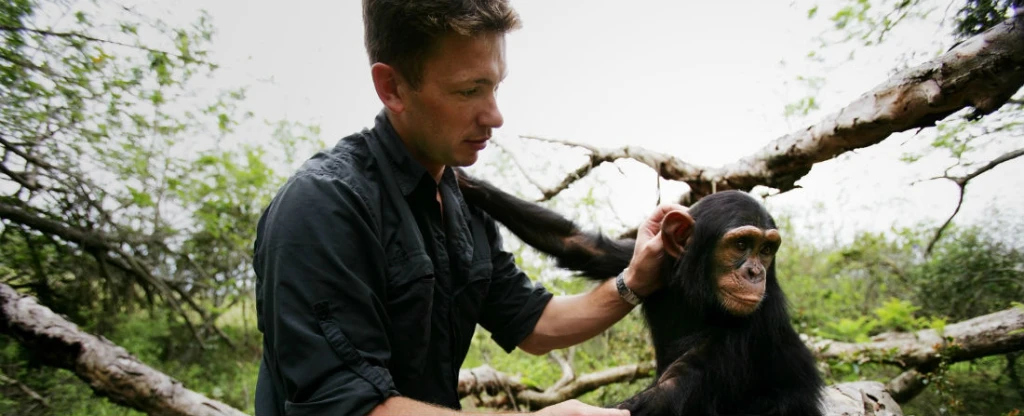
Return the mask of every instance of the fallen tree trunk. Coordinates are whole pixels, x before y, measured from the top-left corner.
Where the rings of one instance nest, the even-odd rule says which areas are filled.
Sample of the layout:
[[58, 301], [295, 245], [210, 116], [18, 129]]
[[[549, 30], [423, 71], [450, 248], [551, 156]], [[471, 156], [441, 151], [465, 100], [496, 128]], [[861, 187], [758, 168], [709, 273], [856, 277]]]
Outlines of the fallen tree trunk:
[[886, 333], [875, 336], [868, 343], [848, 343], [822, 339], [809, 341], [808, 344], [820, 359], [838, 359], [860, 362], [878, 362], [894, 364], [906, 369], [933, 364], [940, 361], [955, 362], [1016, 351], [1024, 350], [1024, 309], [1013, 308], [948, 325], [940, 333], [932, 328], [911, 333]]
[[31, 297], [19, 293], [8, 285], [0, 283], [0, 333], [9, 334], [34, 353], [37, 358], [47, 365], [70, 370], [89, 385], [97, 395], [104, 396], [114, 402], [152, 415], [169, 416], [240, 416], [244, 413], [227, 405], [185, 388], [182, 384], [169, 376], [142, 363], [124, 349], [103, 338], [86, 333], [78, 329], [76, 325], [60, 316]]
[[733, 163], [717, 168], [694, 165], [674, 156], [630, 146], [617, 149], [603, 149], [584, 144], [527, 136], [523, 137], [549, 141], [586, 149], [590, 152], [590, 161], [569, 174], [553, 189], [541, 189], [544, 199], [549, 199], [602, 163], [622, 159], [633, 159], [654, 169], [662, 178], [686, 182], [691, 189], [681, 202], [688, 205], [713, 192], [729, 189], [748, 191], [757, 185], [769, 186], [784, 192], [795, 188], [795, 182], [805, 176], [816, 163], [828, 160], [842, 153], [876, 144], [895, 133], [931, 126], [950, 115], [965, 108], [974, 108], [969, 117], [976, 118], [993, 112], [1009, 101], [1024, 85], [1024, 12], [983, 33], [966, 40], [939, 57], [917, 66], [901, 71], [843, 108], [816, 123], [776, 139], [758, 151]]

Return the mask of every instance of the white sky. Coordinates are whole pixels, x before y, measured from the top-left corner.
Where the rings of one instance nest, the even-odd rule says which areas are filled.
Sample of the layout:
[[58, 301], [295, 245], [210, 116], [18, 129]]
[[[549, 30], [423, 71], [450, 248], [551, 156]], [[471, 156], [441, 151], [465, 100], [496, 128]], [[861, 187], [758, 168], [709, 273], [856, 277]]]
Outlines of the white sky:
[[[810, 2], [740, 0], [727, 3], [679, 1], [593, 1], [511, 0], [525, 26], [507, 37], [509, 74], [498, 98], [507, 124], [496, 134], [513, 149], [521, 149], [527, 161], [557, 156], [533, 142], [516, 139], [519, 134], [532, 134], [610, 147], [634, 145], [669, 153], [695, 164], [717, 166], [739, 159], [773, 140], [843, 107], [861, 93], [886, 80], [906, 50], [938, 52], [937, 39], [948, 39], [948, 30], [926, 25], [908, 26], [883, 48], [860, 48], [854, 61], [822, 71], [805, 59], [822, 27], [806, 19]], [[369, 125], [381, 106], [372, 90], [363, 44], [360, 0], [298, 0], [289, 2], [257, 0], [179, 0], [157, 6], [174, 15], [189, 16], [201, 7], [210, 12], [217, 31], [214, 61], [223, 65], [216, 82], [251, 86], [248, 102], [258, 117], [319, 123], [327, 144]], [[944, 161], [936, 159], [910, 167], [897, 160], [901, 153], [926, 139], [903, 134], [881, 144], [818, 166], [800, 183], [804, 188], [770, 199], [772, 210], [802, 214], [794, 219], [827, 240], [838, 234], [845, 239], [856, 230], [886, 230], [893, 224], [906, 225], [925, 220], [937, 226], [954, 207], [956, 196], [952, 184], [937, 181], [911, 186], [910, 182], [940, 174]], [[989, 205], [1018, 217], [1024, 204], [1021, 160], [1002, 166], [975, 181], [960, 220], [971, 221], [984, 215]], [[607, 169], [598, 197], [612, 196], [616, 215], [636, 224], [652, 208], [657, 196], [652, 172], [622, 161], [623, 179], [617, 169]], [[822, 75], [827, 83], [818, 98], [823, 108], [806, 118], [786, 120], [782, 108], [806, 94], [795, 78], [800, 75]], [[666, 198], [675, 198], [683, 188], [668, 185], [662, 189]], [[250, 140], [263, 140], [271, 132], [254, 130]], [[825, 10], [839, 3], [834, 0], [819, 2]], [[542, 178], [549, 187], [561, 178]], [[922, 63], [925, 56], [913, 56], [911, 64]], [[498, 154], [491, 146], [485, 154]], [[831, 49], [818, 54], [840, 53]]]

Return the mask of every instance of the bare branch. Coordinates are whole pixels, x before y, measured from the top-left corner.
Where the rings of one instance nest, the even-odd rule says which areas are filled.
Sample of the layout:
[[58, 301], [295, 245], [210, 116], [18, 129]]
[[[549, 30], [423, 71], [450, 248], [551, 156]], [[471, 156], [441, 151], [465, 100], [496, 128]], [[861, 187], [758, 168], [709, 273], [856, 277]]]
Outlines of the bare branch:
[[992, 169], [1001, 164], [1019, 157], [1024, 156], [1024, 149], [1019, 149], [1014, 151], [1008, 152], [994, 159], [982, 167], [962, 177], [954, 179], [959, 183], [964, 185], [971, 180], [980, 175]]
[[527, 180], [544, 194], [548, 194], [549, 190], [535, 180], [529, 173], [527, 169], [522, 165], [517, 155], [502, 144], [500, 141], [494, 140], [493, 143], [501, 150], [510, 156], [513, 162]]
[[941, 237], [944, 231], [949, 225], [958, 213], [962, 206], [967, 185], [969, 181], [1001, 164], [1024, 155], [1024, 149], [1019, 149], [1004, 154], [994, 159], [980, 168], [964, 176], [958, 177], [951, 177], [947, 175], [934, 179], [942, 178], [953, 181], [959, 188], [958, 202], [953, 212], [940, 227], [936, 230], [925, 251], [925, 256], [930, 255], [935, 245]]
[[[142, 264], [139, 260], [122, 249], [119, 245], [120, 241], [98, 231], [84, 231], [34, 214], [27, 210], [0, 202], [0, 218], [8, 220], [29, 227], [45, 234], [52, 235], [69, 242], [81, 245], [84, 250], [96, 256], [100, 256], [111, 264], [137, 277], [138, 281], [158, 290], [171, 307], [180, 314], [187, 326], [202, 346], [202, 340], [191, 319], [182, 307], [178, 299], [179, 298], [206, 320], [208, 312], [194, 301], [190, 295], [179, 285], [171, 285], [152, 274], [149, 268]], [[233, 342], [217, 327], [216, 332], [230, 346], [234, 347]], [[115, 258], [111, 253], [115, 254], [120, 258]]]
[[0, 25], [0, 31], [15, 32], [32, 33], [50, 37], [54, 37], [68, 39], [75, 39], [93, 42], [120, 46], [174, 57], [178, 59], [185, 60], [190, 62], [205, 63], [192, 57], [188, 57], [175, 53], [147, 47], [140, 45], [133, 45], [107, 39], [96, 38], [82, 33], [72, 32], [58, 32], [46, 29]]
[[950, 216], [945, 221], [935, 232], [928, 244], [925, 251], [925, 256], [929, 256], [931, 253], [935, 245], [941, 237], [945, 230], [949, 225], [960, 210], [964, 201], [965, 191], [965, 184], [958, 183], [958, 200], [954, 210]]
[[861, 381], [837, 384], [827, 387], [824, 393], [824, 414], [831, 415], [894, 416], [903, 416], [898, 404], [893, 399], [886, 390], [886, 386], [879, 382], [867, 381]]
[[571, 360], [573, 354], [574, 348], [571, 347], [565, 351], [563, 356], [563, 351], [551, 351], [548, 356], [559, 365], [562, 372], [562, 377], [547, 390], [557, 390], [562, 388], [577, 378]]
[[674, 156], [637, 147], [630, 146], [614, 149], [603, 149], [586, 144], [534, 136], [520, 136], [524, 138], [569, 146], [582, 148], [590, 152], [589, 161], [585, 163], [565, 177], [560, 184], [546, 192], [540, 201], [548, 200], [567, 188], [573, 183], [589, 174], [596, 167], [605, 162], [613, 162], [620, 159], [632, 159], [646, 165], [663, 177], [670, 179], [693, 177], [700, 177], [708, 168], [687, 163]]
[[[512, 400], [531, 409], [537, 409], [574, 398], [603, 386], [621, 382], [627, 382], [652, 376], [655, 368], [653, 361], [644, 363], [627, 365], [610, 368], [598, 372], [581, 375], [557, 389], [549, 388], [544, 391], [523, 384], [518, 377], [499, 372], [487, 365], [467, 370], [460, 370], [458, 388], [460, 397], [485, 393], [492, 395], [509, 392], [513, 395]], [[492, 402], [491, 405], [501, 404]]]
[[885, 387], [892, 395], [895, 400], [900, 403], [906, 403], [922, 392], [927, 386], [927, 375], [915, 368], [913, 368], [902, 373], [888, 382]]
[[940, 333], [930, 328], [911, 333], [886, 333], [875, 336], [868, 343], [848, 343], [822, 339], [808, 340], [808, 345], [819, 359], [840, 359], [859, 362], [877, 362], [893, 364], [905, 368], [914, 368], [939, 362], [958, 362], [986, 356], [1024, 350], [1024, 309], [1013, 308], [948, 325]]
[[11, 378], [0, 372], [0, 383], [14, 385], [25, 394], [45, 408], [50, 408], [49, 404], [46, 399], [26, 385], [17, 380]]
[[967, 118], [977, 118], [995, 111], [1008, 101], [1024, 84], [1024, 22], [1024, 14], [1020, 14], [985, 32], [966, 40], [941, 56], [915, 67], [903, 70], [838, 111], [819, 122], [778, 138], [758, 151], [731, 164], [712, 169], [684, 163], [673, 157], [630, 147], [612, 150], [600, 149], [585, 144], [557, 141], [531, 136], [524, 137], [584, 148], [591, 152], [590, 162], [569, 175], [557, 189], [562, 189], [586, 174], [600, 163], [623, 158], [632, 158], [651, 167], [663, 178], [687, 183], [692, 189], [682, 202], [687, 205], [717, 190], [735, 189], [747, 191], [760, 184], [783, 192], [796, 188], [795, 182], [807, 174], [814, 164], [831, 159], [840, 154], [879, 143], [894, 133], [928, 127], [965, 107], [975, 109]]
[[92, 388], [96, 394], [107, 397], [114, 402], [151, 414], [182, 416], [240, 416], [245, 414], [225, 404], [185, 388], [181, 383], [141, 362], [122, 348], [105, 339], [81, 331], [73, 324], [37, 302], [34, 298], [20, 294], [6, 284], [0, 284], [0, 332], [13, 336], [45, 364], [72, 371]]

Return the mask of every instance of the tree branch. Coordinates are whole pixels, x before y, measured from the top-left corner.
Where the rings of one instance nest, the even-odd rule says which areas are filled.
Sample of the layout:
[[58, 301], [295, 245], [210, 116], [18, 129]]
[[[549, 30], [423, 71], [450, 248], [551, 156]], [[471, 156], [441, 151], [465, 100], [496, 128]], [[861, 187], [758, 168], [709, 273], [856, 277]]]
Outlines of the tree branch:
[[925, 251], [925, 256], [929, 256], [931, 253], [935, 245], [941, 237], [945, 229], [949, 226], [953, 219], [959, 212], [964, 201], [965, 191], [965, 184], [957, 183], [958, 187], [958, 200], [954, 210], [941, 226], [937, 229], [928, 244]]
[[886, 388], [898, 403], [906, 403], [922, 392], [927, 386], [927, 375], [916, 368], [912, 368], [902, 373], [898, 376], [886, 383]]
[[205, 63], [192, 57], [186, 57], [178, 54], [139, 45], [133, 45], [106, 39], [98, 38], [75, 32], [57, 32], [50, 30], [24, 27], [0, 25], [0, 31], [15, 32], [32, 33], [50, 37], [54, 37], [68, 39], [76, 39], [93, 42], [114, 45], [136, 49], [143, 51], [171, 56], [181, 60], [186, 60], [190, 62]]
[[886, 389], [887, 387], [881, 383], [872, 381], [861, 381], [837, 384], [827, 387], [824, 393], [825, 415], [853, 415], [876, 416], [902, 416], [903, 414], [899, 406]]
[[567, 385], [577, 378], [571, 360], [574, 351], [574, 347], [571, 347], [564, 351], [551, 351], [548, 356], [559, 365], [563, 376], [547, 390], [557, 390]]
[[637, 147], [630, 146], [614, 149], [604, 149], [586, 144], [547, 138], [536, 136], [524, 135], [523, 138], [582, 148], [590, 152], [589, 160], [574, 171], [570, 173], [556, 186], [547, 190], [542, 189], [544, 196], [540, 201], [544, 201], [552, 198], [578, 180], [583, 178], [595, 168], [605, 162], [613, 162], [620, 159], [631, 159], [646, 165], [668, 179], [677, 179], [691, 177], [701, 177], [708, 168], [687, 163], [674, 156]]
[[208, 398], [196, 392], [186, 389], [181, 383], [141, 362], [122, 348], [105, 339], [81, 331], [73, 324], [37, 302], [34, 298], [20, 294], [6, 284], [0, 284], [0, 332], [14, 336], [23, 345], [45, 364], [72, 371], [92, 388], [96, 394], [109, 398], [113, 402], [154, 415], [181, 416], [240, 416], [245, 414], [225, 404]]
[[50, 408], [48, 401], [46, 399], [26, 385], [15, 379], [9, 377], [2, 373], [0, 373], [0, 383], [14, 385], [25, 394], [45, 408]]
[[[185, 290], [178, 285], [171, 285], [155, 276], [137, 259], [123, 250], [119, 246], [120, 241], [98, 231], [85, 231], [67, 226], [61, 223], [38, 216], [24, 209], [0, 202], [0, 219], [5, 219], [28, 227], [45, 234], [55, 236], [69, 242], [81, 245], [85, 251], [101, 256], [122, 270], [132, 274], [140, 282], [157, 289], [168, 303], [182, 318], [199, 343], [204, 343], [191, 319], [182, 307], [175, 294], [205, 320], [208, 315], [207, 311], [197, 304]], [[235, 348], [234, 344], [221, 329], [215, 327], [215, 331], [230, 347]], [[111, 253], [115, 253], [119, 258], [115, 258]]]
[[547, 194], [549, 191], [533, 178], [521, 163], [517, 155], [506, 147], [499, 141], [495, 140], [494, 143], [500, 150], [509, 155], [513, 162], [527, 180], [535, 187], [540, 190], [543, 194]]
[[624, 158], [632, 158], [655, 169], [663, 178], [687, 183], [691, 190], [681, 203], [688, 204], [718, 190], [734, 189], [748, 191], [757, 185], [769, 186], [783, 192], [796, 188], [795, 182], [807, 174], [813, 165], [849, 151], [877, 144], [894, 133], [927, 127], [964, 108], [971, 107], [975, 110], [967, 118], [976, 118], [989, 114], [1008, 102], [1024, 83], [1024, 14], [1020, 14], [989, 30], [965, 41], [941, 56], [915, 67], [903, 70], [838, 111], [811, 125], [776, 139], [758, 151], [735, 162], [718, 168], [708, 168], [685, 163], [674, 157], [628, 146], [618, 149], [600, 149], [587, 145], [528, 136], [524, 137], [584, 148], [591, 152], [590, 161], [566, 177], [557, 189], [563, 189], [601, 163]]
[[1008, 152], [994, 159], [980, 168], [960, 178], [955, 178], [955, 181], [963, 185], [978, 176], [992, 169], [1001, 164], [1019, 157], [1024, 156], [1024, 149], [1019, 149], [1014, 151]]
[[527, 409], [538, 409], [571, 399], [606, 385], [651, 377], [655, 369], [653, 361], [644, 363], [627, 365], [610, 368], [597, 372], [580, 375], [570, 382], [557, 384], [543, 391], [522, 383], [519, 378], [498, 371], [486, 365], [467, 370], [460, 370], [458, 388], [460, 397], [485, 393], [493, 396], [503, 393], [511, 393], [515, 402], [526, 406]]
[[932, 328], [911, 333], [886, 333], [875, 336], [868, 343], [848, 343], [824, 339], [809, 340], [808, 345], [819, 359], [839, 359], [858, 362], [879, 362], [892, 364], [905, 368], [915, 368], [940, 362], [958, 362], [986, 356], [1024, 350], [1024, 310], [1017, 307], [947, 325], [941, 334]]
[[1000, 156], [978, 169], [964, 176], [958, 177], [951, 177], [947, 175], [939, 177], [953, 181], [959, 188], [958, 202], [953, 212], [940, 227], [936, 230], [925, 251], [925, 256], [930, 255], [935, 245], [941, 237], [944, 231], [949, 225], [962, 207], [966, 187], [969, 181], [1003, 163], [1024, 155], [1024, 149], [1020, 149], [1003, 154]]

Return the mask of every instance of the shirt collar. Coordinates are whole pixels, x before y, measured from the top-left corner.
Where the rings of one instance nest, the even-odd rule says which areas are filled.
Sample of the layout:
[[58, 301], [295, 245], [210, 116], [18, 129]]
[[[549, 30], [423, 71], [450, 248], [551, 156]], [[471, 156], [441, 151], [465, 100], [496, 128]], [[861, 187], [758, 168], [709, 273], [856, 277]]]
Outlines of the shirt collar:
[[382, 110], [376, 117], [374, 130], [378, 139], [383, 147], [403, 196], [408, 196], [425, 176], [433, 180], [423, 166], [411, 156], [404, 143], [395, 130], [387, 116], [386, 110]]
[[424, 181], [429, 181], [433, 186], [429, 193], [430, 198], [434, 198], [434, 193], [438, 186], [449, 193], [449, 203], [446, 207], [444, 215], [448, 215], [449, 225], [455, 228], [454, 242], [463, 267], [468, 267], [472, 259], [474, 248], [472, 242], [472, 236], [468, 223], [470, 216], [469, 209], [459, 189], [456, 175], [451, 167], [445, 166], [439, 185], [435, 184], [433, 179], [422, 165], [412, 157], [387, 117], [386, 111], [382, 110], [376, 117], [374, 131], [383, 148], [398, 185], [404, 197], [408, 198]]

